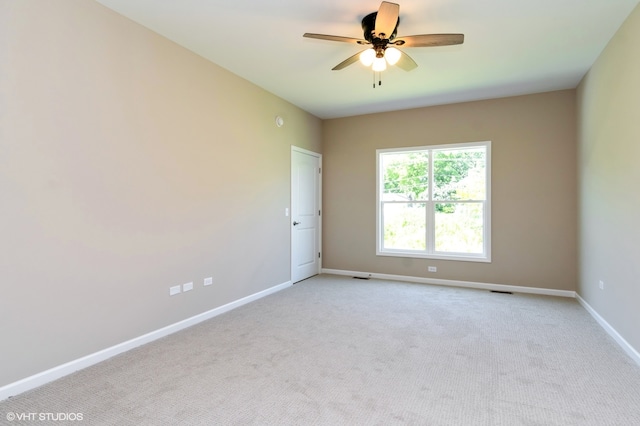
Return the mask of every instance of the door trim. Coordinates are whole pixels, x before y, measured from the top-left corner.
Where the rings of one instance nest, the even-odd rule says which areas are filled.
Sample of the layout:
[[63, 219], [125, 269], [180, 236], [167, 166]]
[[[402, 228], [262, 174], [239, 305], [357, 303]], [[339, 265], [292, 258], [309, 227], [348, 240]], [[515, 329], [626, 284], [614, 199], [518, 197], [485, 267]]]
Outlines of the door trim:
[[289, 210], [290, 214], [289, 219], [290, 247], [290, 280], [293, 281], [293, 270], [294, 266], [293, 257], [293, 233], [291, 225], [291, 221], [293, 216], [293, 204], [292, 200], [293, 194], [293, 177], [291, 173], [293, 162], [293, 151], [317, 157], [320, 170], [318, 182], [318, 187], [317, 202], [320, 213], [318, 220], [317, 232], [318, 250], [320, 254], [317, 273], [320, 274], [322, 270], [323, 257], [322, 250], [322, 224], [323, 220], [322, 193], [322, 178], [324, 173], [322, 159], [322, 154], [302, 148], [292, 145], [291, 144], [290, 165], [290, 205]]

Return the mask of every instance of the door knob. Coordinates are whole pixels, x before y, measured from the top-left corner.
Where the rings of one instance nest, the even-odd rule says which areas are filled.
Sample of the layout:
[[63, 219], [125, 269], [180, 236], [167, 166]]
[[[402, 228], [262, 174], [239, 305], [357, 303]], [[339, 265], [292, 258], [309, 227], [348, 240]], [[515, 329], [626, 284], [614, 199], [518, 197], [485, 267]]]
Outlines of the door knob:
[[301, 222], [294, 221], [293, 224], [295, 226], [300, 224]]

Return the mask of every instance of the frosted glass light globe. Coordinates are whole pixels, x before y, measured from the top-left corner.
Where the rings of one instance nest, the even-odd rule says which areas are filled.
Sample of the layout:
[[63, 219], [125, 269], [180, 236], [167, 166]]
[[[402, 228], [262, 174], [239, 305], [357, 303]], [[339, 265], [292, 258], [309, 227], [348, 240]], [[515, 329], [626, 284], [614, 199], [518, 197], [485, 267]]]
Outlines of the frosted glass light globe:
[[373, 71], [380, 72], [386, 70], [386, 62], [384, 58], [375, 58], [372, 67]]
[[374, 49], [368, 49], [360, 53], [359, 58], [361, 63], [367, 67], [371, 66], [376, 58], [376, 54]]
[[392, 47], [385, 49], [384, 57], [389, 64], [391, 65], [395, 65], [399, 60], [401, 56], [401, 51], [393, 47]]

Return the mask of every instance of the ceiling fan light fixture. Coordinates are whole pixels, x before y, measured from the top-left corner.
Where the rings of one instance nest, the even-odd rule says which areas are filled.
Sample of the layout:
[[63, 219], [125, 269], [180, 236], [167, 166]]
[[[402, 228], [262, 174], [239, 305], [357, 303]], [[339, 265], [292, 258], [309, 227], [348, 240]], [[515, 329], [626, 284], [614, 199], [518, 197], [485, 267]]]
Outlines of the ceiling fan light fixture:
[[359, 57], [360, 61], [363, 65], [367, 67], [371, 66], [376, 58], [376, 54], [375, 50], [373, 48], [365, 50], [364, 51], [360, 53]]
[[386, 70], [386, 65], [387, 63], [383, 56], [380, 58], [376, 57], [373, 62], [372, 69], [376, 72], [381, 72], [385, 70]]
[[385, 50], [384, 57], [389, 64], [390, 65], [395, 65], [399, 60], [401, 56], [401, 51], [393, 47], [390, 47]]
[[[323, 34], [309, 33], [304, 33], [303, 37], [354, 44], [362, 46], [367, 45], [371, 48], [354, 54], [338, 64], [331, 70], [341, 70], [359, 61], [367, 68], [371, 67], [375, 76], [386, 70], [388, 65], [397, 67], [407, 72], [415, 69], [418, 65], [408, 54], [396, 48], [401, 46], [412, 47], [430, 47], [458, 45], [464, 43], [464, 34], [425, 34], [404, 36], [396, 38], [398, 27], [400, 23], [399, 10], [399, 4], [386, 1], [382, 1], [377, 12], [373, 12], [365, 16], [361, 22], [363, 33], [363, 39]], [[380, 79], [377, 85], [381, 85]]]

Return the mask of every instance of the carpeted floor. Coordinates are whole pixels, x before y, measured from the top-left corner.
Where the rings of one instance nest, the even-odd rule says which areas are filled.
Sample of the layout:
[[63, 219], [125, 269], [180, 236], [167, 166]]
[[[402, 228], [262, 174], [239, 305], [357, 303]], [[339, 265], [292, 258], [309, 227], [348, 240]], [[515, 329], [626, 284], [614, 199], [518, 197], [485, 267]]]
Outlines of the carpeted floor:
[[0, 424], [46, 424], [40, 420], [7, 422], [6, 413], [81, 413], [82, 421], [58, 421], [51, 424], [144, 425], [622, 425], [640, 425], [640, 370], [574, 299], [532, 295], [491, 293], [487, 291], [321, 275], [287, 289], [29, 392], [0, 403]]

